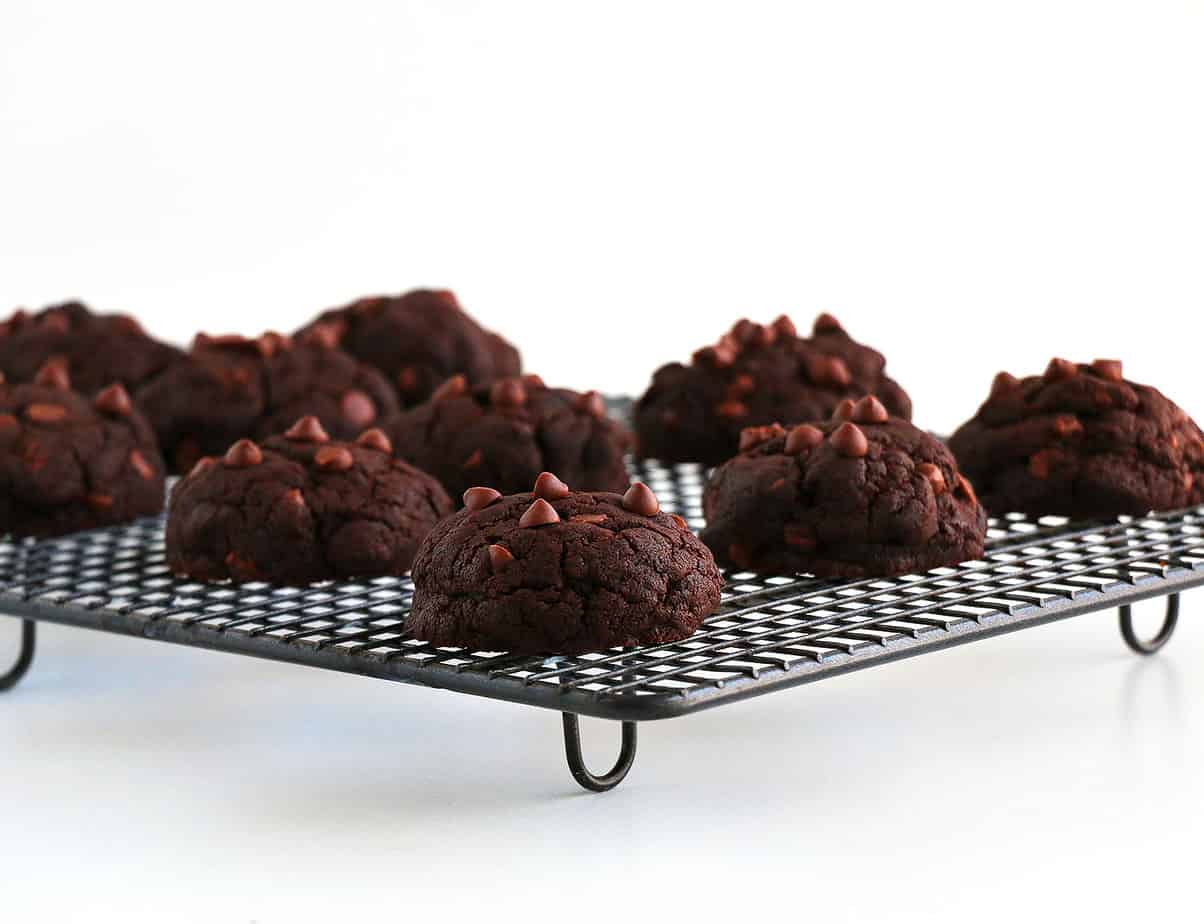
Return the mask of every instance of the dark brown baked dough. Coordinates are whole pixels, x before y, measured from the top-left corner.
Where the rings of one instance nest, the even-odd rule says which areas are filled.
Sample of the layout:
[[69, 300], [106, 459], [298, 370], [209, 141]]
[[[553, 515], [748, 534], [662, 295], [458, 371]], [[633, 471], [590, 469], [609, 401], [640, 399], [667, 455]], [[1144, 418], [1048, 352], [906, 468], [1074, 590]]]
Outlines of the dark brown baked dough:
[[1089, 365], [1053, 359], [1043, 375], [1017, 379], [1004, 372], [996, 376], [990, 395], [975, 415], [948, 442], [963, 469], [978, 487], [983, 504], [993, 513], [1023, 512], [1034, 516], [1055, 515], [1082, 518], [1140, 515], [1204, 502], [1204, 438], [1193, 419], [1155, 388], [1125, 380], [1120, 361], [1100, 359]]
[[432, 477], [393, 457], [388, 439], [380, 430], [368, 430], [354, 443], [332, 441], [314, 416], [299, 420], [285, 435], [268, 438], [261, 446], [245, 438], [232, 445], [222, 458], [205, 457], [175, 485], [171, 497], [166, 534], [167, 562], [175, 572], [204, 580], [263, 581], [279, 584], [301, 584], [330, 579], [403, 574], [409, 567], [419, 543], [438, 519], [452, 510], [451, 500]]
[[124, 387], [115, 383], [89, 399], [71, 389], [65, 363], [51, 359], [31, 384], [0, 384], [0, 531], [16, 536], [47, 537], [116, 524], [159, 513], [164, 505], [165, 473], [153, 432], [143, 416], [133, 408]]
[[719, 604], [722, 579], [711, 555], [679, 516], [662, 513], [650, 489], [638, 482], [624, 495], [600, 492], [570, 492], [558, 477], [541, 474], [535, 492], [503, 497], [489, 488], [473, 488], [465, 498], [466, 507], [434, 527], [414, 562], [415, 596], [405, 627], [414, 636], [434, 644], [529, 654], [573, 654], [615, 647], [666, 643], [688, 637]]
[[363, 298], [344, 307], [326, 311], [298, 333], [304, 333], [320, 326], [328, 330], [342, 349], [381, 371], [396, 387], [403, 406], [413, 406], [427, 399], [438, 385], [455, 374], [463, 374], [470, 385], [486, 384], [496, 379], [521, 374], [521, 358], [516, 348], [495, 333], [483, 328], [463, 310], [454, 294], [447, 290], [418, 289], [399, 296], [378, 296]]
[[142, 384], [180, 360], [184, 354], [177, 348], [150, 338], [134, 318], [121, 314], [95, 314], [79, 302], [66, 302], [32, 314], [20, 309], [0, 325], [0, 369], [8, 381], [15, 383], [29, 382], [48, 359], [58, 357], [64, 360], [74, 388], [85, 394], [91, 394], [117, 381], [132, 393]]
[[884, 373], [885, 361], [880, 353], [851, 339], [834, 317], [825, 314], [817, 318], [811, 338], [798, 337], [793, 323], [784, 315], [768, 326], [741, 319], [716, 345], [696, 351], [690, 365], [673, 363], [658, 369], [648, 390], [637, 402], [634, 413], [640, 455], [672, 462], [700, 462], [714, 466], [736, 454], [743, 428], [775, 422], [790, 423], [827, 418], [843, 399], [875, 394], [893, 415], [910, 419], [911, 403], [905, 392]]
[[889, 418], [883, 405], [872, 397], [842, 403], [833, 419], [823, 423], [798, 425], [788, 430], [776, 424], [745, 431], [742, 453], [715, 470], [704, 491], [704, 511], [708, 523], [701, 536], [722, 564], [763, 573], [806, 572], [822, 576], [867, 577], [918, 572], [982, 556], [987, 519], [968, 481], [959, 473], [952, 455], [939, 441], [900, 418]]
[[488, 484], [507, 494], [525, 490], [542, 470], [556, 471], [574, 490], [623, 491], [629, 483], [624, 456], [632, 441], [628, 430], [607, 416], [604, 402], [597, 393], [548, 388], [537, 376], [502, 379], [489, 386], [468, 387], [462, 376], [452, 377], [428, 402], [394, 416], [380, 425], [390, 435], [399, 456], [437, 477], [452, 497], [459, 497], [470, 485]]
[[135, 398], [153, 425], [173, 472], [188, 472], [202, 455], [219, 454], [240, 437], [260, 439], [282, 431], [301, 416], [315, 415], [335, 439], [349, 439], [398, 410], [395, 394], [381, 373], [334, 347], [328, 338], [312, 334], [296, 341], [273, 332], [254, 338], [198, 335], [189, 356], [136, 393]]

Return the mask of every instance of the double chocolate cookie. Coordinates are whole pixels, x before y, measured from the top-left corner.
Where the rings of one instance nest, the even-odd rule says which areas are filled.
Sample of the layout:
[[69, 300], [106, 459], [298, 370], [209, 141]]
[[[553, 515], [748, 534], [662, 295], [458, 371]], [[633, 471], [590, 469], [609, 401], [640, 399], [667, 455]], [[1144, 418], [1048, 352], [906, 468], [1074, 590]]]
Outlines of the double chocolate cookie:
[[1119, 360], [1097, 360], [1088, 366], [1054, 358], [1042, 375], [1017, 379], [1003, 371], [996, 376], [989, 397], [974, 416], [948, 442], [964, 471], [973, 479], [988, 510], [998, 514], [1013, 512], [1083, 518], [1140, 515], [1204, 502], [1204, 436], [1188, 415], [1156, 389], [1126, 380]]
[[92, 400], [72, 390], [64, 361], [51, 360], [35, 375], [33, 383], [14, 385], [0, 384], [0, 532], [18, 536], [48, 537], [120, 523], [159, 513], [164, 506], [165, 474], [153, 433], [145, 419], [132, 406], [124, 387], [116, 383], [98, 392]]
[[666, 461], [717, 464], [736, 454], [743, 428], [775, 422], [790, 423], [827, 418], [842, 400], [875, 394], [893, 415], [910, 419], [911, 404], [907, 394], [885, 374], [885, 360], [879, 353], [851, 339], [835, 318], [825, 314], [816, 319], [811, 338], [798, 337], [794, 324], [784, 315], [768, 326], [741, 319], [716, 345], [697, 350], [690, 365], [669, 364], [656, 371], [650, 388], [636, 404], [634, 415], [640, 455]]
[[301, 332], [323, 326], [343, 350], [383, 372], [397, 389], [403, 406], [412, 406], [426, 400], [436, 387], [452, 375], [462, 374], [471, 385], [487, 383], [501, 377], [518, 375], [522, 370], [519, 352], [501, 337], [481, 327], [460, 305], [452, 291], [419, 289], [399, 296], [365, 297], [345, 307], [326, 311]]
[[545, 472], [536, 480], [534, 492], [504, 497], [491, 488], [475, 487], [464, 494], [465, 508], [437, 525], [423, 544], [413, 567], [415, 594], [406, 627], [409, 634], [434, 644], [526, 654], [576, 654], [615, 647], [669, 643], [690, 636], [719, 604], [722, 579], [709, 551], [688, 529], [682, 518], [661, 511], [653, 493], [642, 483], [633, 484], [626, 493], [571, 492], [559, 478]]
[[959, 473], [953, 456], [939, 441], [902, 419], [890, 417], [882, 402], [871, 396], [841, 403], [832, 419], [822, 424], [801, 424], [788, 429], [776, 424], [745, 430], [740, 454], [714, 471], [703, 494], [707, 525], [700, 536], [722, 564], [763, 573], [807, 572], [821, 576], [866, 577], [918, 572], [982, 556], [987, 519], [967, 478]]
[[385, 378], [376, 370], [336, 348], [328, 331], [318, 330], [295, 340], [271, 332], [253, 340], [237, 336], [211, 337], [199, 334], [188, 357], [136, 393], [135, 399], [153, 425], [172, 470], [186, 473], [202, 455], [219, 454], [241, 437], [260, 439], [282, 431], [300, 416], [315, 415], [336, 439], [349, 439], [399, 409], [395, 395]]
[[79, 302], [69, 302], [31, 314], [20, 309], [0, 325], [0, 370], [10, 382], [28, 382], [49, 358], [58, 357], [64, 361], [75, 388], [88, 395], [116, 381], [131, 392], [182, 358], [183, 353], [174, 347], [149, 337], [134, 318], [120, 314], [95, 314]]
[[604, 403], [598, 393], [549, 388], [536, 376], [530, 376], [502, 379], [488, 386], [469, 387], [463, 376], [455, 376], [442, 385], [427, 403], [401, 413], [382, 424], [401, 457], [436, 476], [454, 498], [474, 484], [489, 484], [506, 494], [525, 490], [542, 470], [555, 470], [576, 490], [623, 491], [629, 482], [623, 456], [630, 444], [630, 433], [607, 415]]
[[246, 438], [237, 442], [220, 458], [205, 457], [175, 485], [171, 497], [166, 534], [167, 562], [175, 572], [204, 580], [263, 581], [280, 584], [301, 584], [330, 579], [403, 574], [409, 568], [420, 541], [440, 517], [452, 511], [451, 500], [432, 477], [393, 457], [387, 437], [380, 430], [368, 429], [352, 443], [332, 441], [315, 417], [302, 418], [282, 436], [270, 437], [261, 446]]

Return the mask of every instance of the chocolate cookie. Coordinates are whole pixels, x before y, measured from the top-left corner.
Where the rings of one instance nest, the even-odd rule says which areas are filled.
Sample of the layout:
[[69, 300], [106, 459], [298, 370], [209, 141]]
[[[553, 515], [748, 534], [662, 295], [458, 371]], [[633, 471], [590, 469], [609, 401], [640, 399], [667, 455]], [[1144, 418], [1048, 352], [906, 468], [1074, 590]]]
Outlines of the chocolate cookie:
[[501, 337], [483, 328], [463, 310], [452, 291], [419, 289], [400, 296], [365, 297], [345, 307], [326, 311], [302, 331], [326, 327], [341, 348], [384, 373], [396, 387], [403, 406], [410, 407], [427, 399], [437, 386], [451, 376], [461, 373], [472, 386], [521, 373], [520, 353]]
[[787, 429], [776, 424], [745, 430], [740, 454], [714, 471], [704, 491], [704, 511], [708, 523], [701, 536], [722, 564], [765, 573], [807, 572], [821, 576], [868, 577], [918, 572], [982, 556], [987, 520], [969, 482], [959, 473], [952, 455], [939, 441], [904, 420], [890, 417], [882, 403], [872, 396], [843, 402], [832, 419], [822, 424], [803, 424]]
[[413, 566], [415, 593], [405, 629], [414, 636], [434, 644], [526, 654], [575, 654], [615, 647], [669, 643], [690, 636], [719, 604], [722, 579], [710, 553], [677, 516], [662, 512], [653, 493], [642, 483], [633, 484], [626, 493], [572, 492], [554, 474], [542, 473], [533, 492], [504, 497], [491, 488], [473, 487], [464, 496], [465, 508], [439, 524], [426, 539]]
[[736, 454], [743, 428], [775, 422], [791, 423], [827, 418], [843, 399], [873, 394], [896, 416], [910, 419], [911, 403], [904, 391], [884, 373], [885, 361], [881, 354], [852, 340], [835, 319], [823, 314], [815, 322], [811, 338], [799, 337], [792, 322], [784, 315], [768, 326], [741, 319], [716, 345], [697, 350], [689, 366], [673, 362], [656, 371], [651, 386], [635, 406], [634, 417], [640, 455], [672, 462], [697, 461], [713, 466]]
[[221, 458], [205, 457], [172, 490], [166, 533], [167, 562], [174, 572], [204, 580], [263, 581], [279, 584], [301, 584], [330, 579], [403, 574], [411, 564], [418, 544], [439, 518], [452, 511], [451, 500], [432, 477], [393, 457], [387, 436], [375, 428], [366, 431], [353, 443], [331, 441], [316, 417], [304, 417], [284, 434], [266, 439], [261, 446], [245, 438], [232, 445]]
[[141, 414], [134, 410], [124, 387], [116, 383], [88, 398], [72, 390], [64, 361], [51, 360], [35, 375], [33, 383], [16, 385], [0, 384], [0, 532], [18, 536], [48, 537], [120, 523], [159, 513], [163, 507], [166, 476], [152, 430]]
[[542, 470], [556, 470], [574, 489], [624, 491], [629, 481], [623, 455], [630, 444], [630, 433], [607, 417], [604, 403], [597, 393], [548, 388], [537, 376], [502, 379], [489, 386], [469, 387], [463, 376], [455, 376], [440, 387], [429, 402], [401, 413], [381, 424], [402, 457], [438, 478], [453, 498], [474, 484], [486, 483], [507, 494], [525, 490]]
[[79, 302], [67, 302], [32, 314], [20, 309], [0, 325], [0, 370], [10, 382], [29, 382], [47, 359], [58, 357], [64, 360], [75, 388], [88, 395], [116, 381], [132, 392], [143, 383], [178, 361], [184, 354], [178, 349], [149, 337], [132, 317], [119, 314], [95, 314]]
[[1034, 516], [1055, 515], [1082, 518], [1140, 515], [1204, 502], [1204, 439], [1199, 428], [1182, 410], [1154, 388], [1125, 380], [1119, 360], [1097, 360], [1088, 366], [1054, 358], [1042, 375], [1017, 379], [1002, 371], [996, 376], [989, 396], [973, 418], [956, 431], [948, 443], [963, 469], [978, 487], [984, 504], [993, 513], [1023, 512]]
[[296, 341], [272, 332], [252, 340], [238, 336], [211, 337], [199, 334], [187, 358], [137, 392], [134, 398], [153, 424], [173, 471], [186, 473], [202, 455], [218, 454], [240, 437], [259, 439], [281, 431], [303, 415], [315, 415], [336, 439], [348, 439], [399, 409], [394, 393], [381, 373], [336, 348], [326, 331], [316, 331]]

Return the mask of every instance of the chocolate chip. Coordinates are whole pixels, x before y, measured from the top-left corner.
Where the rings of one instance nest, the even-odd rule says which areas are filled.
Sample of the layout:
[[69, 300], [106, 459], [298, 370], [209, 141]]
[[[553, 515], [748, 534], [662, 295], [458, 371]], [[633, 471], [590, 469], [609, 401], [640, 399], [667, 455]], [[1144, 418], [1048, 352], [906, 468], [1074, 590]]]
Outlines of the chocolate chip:
[[514, 560], [512, 553], [503, 546], [495, 544], [488, 545], [488, 554], [492, 571], [496, 573], [501, 570], [507, 565]]
[[857, 401], [852, 411], [852, 420], [859, 423], [885, 423], [890, 418], [885, 406], [874, 396], [870, 395], [864, 397]]
[[1005, 394], [1014, 390], [1020, 385], [1020, 381], [1014, 376], [1005, 371], [1001, 371], [994, 378], [990, 391], [990, 397], [996, 397]]
[[597, 391], [591, 390], [577, 396], [574, 402], [575, 408], [599, 420], [606, 419], [606, 406], [603, 398]]
[[489, 506], [502, 497], [500, 492], [490, 487], [476, 486], [466, 490], [462, 497], [464, 507], [470, 511], [479, 511]]
[[316, 443], [324, 443], [329, 442], [330, 438], [317, 417], [312, 415], [308, 415], [299, 419], [284, 433], [284, 437], [292, 441]]
[[695, 364], [710, 366], [714, 368], [725, 368], [731, 366], [735, 360], [735, 351], [726, 346], [711, 346], [702, 348], [693, 354], [692, 359]]
[[393, 451], [391, 442], [386, 434], [378, 428], [371, 428], [360, 434], [355, 441], [356, 445], [364, 448], [389, 454]]
[[439, 401], [453, 399], [463, 395], [469, 390], [465, 376], [458, 374], [451, 377], [444, 382], [432, 393], [431, 401]]
[[783, 530], [783, 538], [786, 544], [805, 550], [811, 550], [817, 547], [818, 542], [812, 531], [808, 527], [798, 524], [786, 524]]
[[1073, 363], [1061, 358], [1054, 358], [1049, 363], [1044, 373], [1044, 379], [1049, 382], [1055, 382], [1069, 379], [1075, 377], [1078, 372], [1077, 366]]
[[689, 527], [687, 521], [681, 516], [677, 514], [670, 514], [670, 518], [677, 527], [685, 531], [689, 531]]
[[1060, 415], [1055, 419], [1053, 427], [1054, 434], [1060, 438], [1065, 438], [1083, 433], [1084, 429], [1082, 422], [1077, 418], [1071, 415]]
[[814, 355], [806, 361], [807, 376], [816, 384], [837, 387], [847, 387], [851, 381], [851, 375], [846, 364], [841, 358], [819, 355]]
[[960, 472], [957, 476], [957, 484], [956, 491], [969, 502], [976, 503], [977, 501], [974, 490], [970, 482]]
[[60, 405], [45, 403], [34, 403], [26, 407], [25, 414], [28, 419], [40, 423], [58, 423], [67, 417], [67, 409]]
[[813, 324], [813, 334], [829, 333], [836, 332], [843, 332], [843, 328], [840, 322], [832, 315], [826, 312], [820, 314], [815, 320]]
[[334, 471], [338, 472], [349, 470], [354, 464], [354, 458], [351, 452], [346, 447], [334, 445], [321, 447], [315, 453], [313, 459], [318, 468], [327, 471]]
[[523, 406], [527, 400], [526, 390], [520, 381], [513, 379], [503, 379], [493, 384], [490, 390], [490, 403], [496, 406], [514, 408]]
[[772, 325], [780, 337], [785, 338], [793, 338], [797, 336], [797, 329], [794, 323], [787, 315], [782, 314], [774, 321]]
[[831, 434], [830, 441], [832, 445], [840, 454], [850, 458], [860, 458], [867, 455], [869, 446], [865, 433], [855, 424], [850, 422], [844, 422]]
[[213, 467], [217, 461], [212, 457], [206, 456], [199, 459], [192, 467], [188, 473], [188, 477], [193, 477], [199, 475]]
[[51, 332], [61, 334], [67, 334], [70, 330], [70, 321], [63, 313], [55, 311], [44, 315], [39, 322], [39, 327]]
[[362, 429], [369, 425], [376, 419], [377, 411], [374, 403], [370, 397], [362, 391], [355, 389], [347, 391], [343, 396], [340, 405], [342, 416], [356, 429]]
[[291, 349], [292, 345], [291, 338], [274, 331], [267, 331], [254, 341], [255, 348], [263, 358], [269, 358], [284, 350]]
[[756, 335], [756, 330], [759, 326], [747, 318], [742, 318], [735, 323], [730, 331], [730, 335], [734, 341], [740, 344], [748, 344]]
[[733, 397], [740, 397], [748, 395], [754, 392], [756, 387], [754, 379], [750, 374], [742, 373], [735, 376], [728, 388], [729, 394]]
[[786, 435], [786, 430], [779, 424], [775, 423], [769, 425], [745, 428], [741, 431], [739, 443], [739, 452], [744, 452], [777, 437]]
[[547, 387], [543, 379], [538, 374], [530, 373], [522, 375], [520, 380], [528, 389], [546, 389]]
[[595, 525], [599, 525], [605, 522], [607, 518], [605, 514], [579, 514], [570, 517], [570, 522], [587, 523]]
[[535, 481], [533, 490], [534, 496], [550, 500], [558, 500], [568, 496], [570, 491], [567, 485], [553, 473], [545, 471], [539, 474]]
[[224, 463], [227, 467], [240, 468], [258, 465], [262, 462], [262, 453], [258, 445], [249, 439], [240, 439], [229, 448], [224, 457]]
[[224, 561], [227, 568], [233, 575], [246, 579], [255, 579], [259, 573], [255, 561], [231, 550], [225, 557]]
[[833, 412], [832, 419], [837, 421], [848, 420], [852, 420], [856, 406], [856, 402], [850, 398], [846, 398], [839, 402]]
[[95, 408], [102, 413], [118, 416], [128, 416], [132, 410], [132, 404], [126, 389], [119, 383], [114, 383], [101, 390], [95, 397], [93, 403]]
[[787, 435], [784, 447], [784, 452], [789, 455], [796, 455], [809, 451], [822, 443], [824, 435], [820, 429], [812, 425], [802, 424], [791, 429]]
[[306, 506], [304, 496], [302, 492], [299, 488], [293, 488], [285, 492], [281, 497], [281, 502], [289, 505], [295, 508], [303, 508]]
[[418, 386], [418, 374], [416, 370], [413, 366], [405, 366], [399, 372], [396, 378], [399, 389], [406, 394], [414, 392]]
[[927, 480], [931, 487], [933, 494], [938, 496], [944, 493], [947, 489], [947, 485], [942, 471], [935, 463], [919, 463], [916, 467], [917, 473]]
[[1091, 369], [1101, 377], [1115, 382], [1119, 382], [1123, 381], [1123, 365], [1120, 360], [1106, 359], [1096, 359], [1091, 364]]
[[773, 344], [777, 338], [777, 330], [771, 326], [755, 324], [749, 336], [748, 344], [754, 346], [760, 346], [764, 347]]
[[542, 498], [537, 498], [521, 516], [518, 524], [520, 528], [536, 527], [560, 522], [560, 517], [552, 505]]
[[67, 360], [59, 355], [50, 358], [39, 368], [33, 380], [33, 384], [58, 390], [69, 391], [71, 386]]
[[85, 496], [85, 502], [91, 509], [99, 511], [111, 509], [114, 503], [112, 495], [97, 493], [93, 493]]
[[460, 466], [464, 469], [473, 469], [479, 467], [483, 461], [483, 455], [482, 450], [478, 448], [471, 453]]
[[654, 493], [642, 482], [636, 481], [628, 489], [623, 496], [622, 503], [625, 509], [643, 516], [650, 517], [655, 515], [660, 509], [659, 502]]
[[117, 314], [112, 316], [111, 323], [114, 329], [123, 334], [131, 336], [141, 336], [145, 335], [145, 331], [141, 324], [132, 316], [124, 314]]
[[727, 418], [738, 418], [747, 416], [749, 412], [747, 406], [742, 402], [735, 400], [727, 400], [716, 406], [716, 412], [719, 416]]
[[157, 473], [156, 469], [140, 450], [134, 449], [129, 453], [128, 460], [129, 464], [143, 480], [149, 481], [154, 479]]
[[332, 350], [338, 347], [342, 332], [335, 323], [320, 322], [312, 326], [305, 334], [304, 342], [309, 345], [324, 349]]

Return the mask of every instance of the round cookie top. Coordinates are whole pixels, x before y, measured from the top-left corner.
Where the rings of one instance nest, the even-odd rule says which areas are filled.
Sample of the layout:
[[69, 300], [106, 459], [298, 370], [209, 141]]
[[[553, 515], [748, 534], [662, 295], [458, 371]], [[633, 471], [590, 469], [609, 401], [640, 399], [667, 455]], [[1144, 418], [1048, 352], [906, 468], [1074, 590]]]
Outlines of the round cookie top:
[[635, 415], [641, 455], [672, 461], [696, 461], [714, 465], [736, 454], [740, 432], [746, 427], [780, 421], [792, 422], [827, 418], [842, 399], [875, 394], [893, 415], [910, 418], [912, 404], [904, 391], [885, 374], [885, 360], [880, 353], [853, 340], [834, 317], [824, 313], [817, 318], [810, 338], [800, 337], [793, 323], [785, 314], [768, 326], [741, 319], [714, 345], [695, 351], [690, 365], [671, 363], [658, 370], [648, 391], [636, 404]]
[[96, 314], [80, 302], [66, 302], [32, 314], [20, 309], [0, 324], [0, 370], [11, 382], [28, 382], [48, 359], [56, 357], [64, 360], [74, 387], [83, 393], [90, 394], [115, 382], [132, 391], [182, 358], [183, 353], [176, 348], [149, 337], [134, 318], [123, 314]]
[[714, 471], [703, 496], [707, 525], [701, 536], [722, 563], [764, 572], [805, 571], [820, 575], [887, 575], [927, 569], [981, 555], [987, 518], [969, 481], [958, 470], [953, 456], [938, 440], [903, 419], [892, 417], [878, 399], [870, 395], [857, 401], [844, 400], [829, 421], [786, 428], [775, 424], [744, 430], [740, 454]]
[[414, 564], [415, 596], [406, 629], [416, 637], [436, 644], [520, 653], [578, 653], [614, 647], [665, 643], [689, 636], [719, 604], [722, 579], [709, 551], [689, 530], [682, 517], [662, 511], [655, 495], [642, 483], [635, 483], [624, 493], [571, 491], [555, 474], [543, 472], [531, 492], [506, 496], [489, 487], [474, 487], [465, 492], [463, 509], [440, 523], [427, 538]]
[[134, 408], [124, 387], [117, 382], [103, 389], [90, 399], [72, 390], [65, 360], [49, 360], [28, 384], [10, 385], [0, 382], [0, 530], [23, 536], [53, 536], [157, 514], [163, 507], [165, 474], [153, 432], [142, 415]]
[[177, 471], [187, 471], [202, 454], [218, 454], [234, 440], [244, 436], [259, 439], [281, 431], [303, 415], [315, 415], [335, 438], [349, 439], [398, 409], [394, 392], [378, 371], [336, 348], [328, 331], [317, 330], [295, 340], [270, 331], [256, 338], [198, 334], [188, 357], [135, 394], [137, 401], [154, 425], [169, 460]]
[[1155, 388], [1125, 380], [1121, 361], [1104, 359], [1081, 365], [1055, 357], [1041, 375], [1018, 379], [1003, 371], [995, 377], [989, 396], [975, 415], [950, 438], [950, 446], [964, 470], [976, 481], [986, 507], [996, 513], [1019, 511], [1037, 515], [1054, 514], [1078, 517], [1137, 515], [1204, 502], [1204, 437], [1192, 418]]
[[290, 429], [259, 444], [246, 438], [235, 442], [221, 457], [204, 457], [173, 488], [167, 532], [168, 562], [175, 570], [203, 579], [261, 580], [289, 585], [342, 577], [404, 574], [423, 535], [453, 507], [442, 487], [430, 476], [393, 456], [391, 443], [382, 431], [369, 428], [352, 443], [332, 440], [315, 416], [299, 419]]
[[621, 491], [629, 484], [623, 457], [632, 440], [628, 430], [608, 417], [600, 394], [547, 387], [537, 375], [500, 379], [489, 385], [470, 387], [462, 374], [443, 382], [428, 402], [398, 414], [381, 424], [402, 457], [439, 478], [453, 498], [474, 484], [489, 484], [506, 494], [524, 490], [542, 470], [556, 470], [566, 481], [579, 489]]
[[471, 385], [486, 383], [502, 377], [519, 375], [522, 361], [517, 350], [500, 336], [482, 327], [464, 311], [455, 295], [447, 290], [417, 289], [399, 296], [377, 296], [362, 298], [344, 307], [328, 310], [300, 331], [304, 333], [322, 326], [342, 349], [380, 370], [393, 383], [404, 406], [413, 406], [427, 399], [439, 384], [454, 374], [463, 374]]

